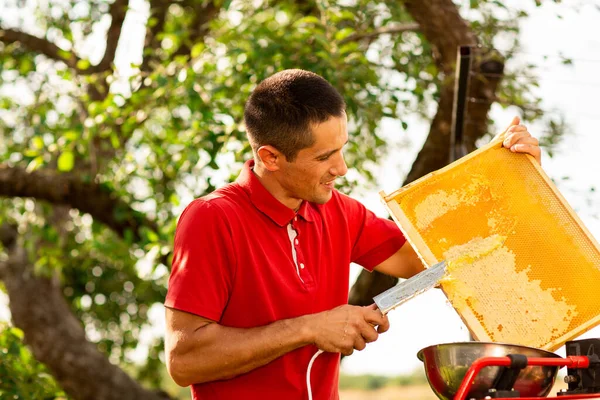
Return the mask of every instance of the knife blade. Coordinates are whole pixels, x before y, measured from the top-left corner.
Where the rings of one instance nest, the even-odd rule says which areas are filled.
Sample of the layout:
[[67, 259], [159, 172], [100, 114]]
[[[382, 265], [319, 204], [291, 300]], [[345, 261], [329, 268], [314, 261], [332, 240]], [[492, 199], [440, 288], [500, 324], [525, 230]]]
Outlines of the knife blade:
[[403, 281], [391, 288], [374, 297], [373, 299], [384, 316], [390, 311], [416, 296], [436, 286], [446, 273], [447, 265], [446, 261], [442, 261], [412, 277]]

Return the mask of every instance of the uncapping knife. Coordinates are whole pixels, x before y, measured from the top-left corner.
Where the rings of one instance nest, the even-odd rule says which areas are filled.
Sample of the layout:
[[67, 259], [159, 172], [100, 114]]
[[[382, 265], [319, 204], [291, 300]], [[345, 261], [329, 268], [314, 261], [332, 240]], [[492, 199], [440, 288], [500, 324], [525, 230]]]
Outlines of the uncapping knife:
[[373, 299], [382, 313], [384, 315], [414, 297], [436, 286], [445, 274], [447, 267], [446, 261], [443, 261], [404, 281], [376, 296]]

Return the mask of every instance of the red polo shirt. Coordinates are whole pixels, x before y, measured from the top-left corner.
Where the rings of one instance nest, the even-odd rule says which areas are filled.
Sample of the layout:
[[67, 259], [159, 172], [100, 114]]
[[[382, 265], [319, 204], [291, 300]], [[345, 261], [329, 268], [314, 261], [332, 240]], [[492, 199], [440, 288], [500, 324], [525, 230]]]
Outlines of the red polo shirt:
[[[261, 326], [278, 320], [325, 311], [347, 303], [349, 282], [349, 263], [355, 262], [370, 270], [396, 252], [406, 241], [394, 222], [377, 217], [360, 203], [336, 191], [329, 202], [322, 205], [303, 202], [297, 214], [274, 198], [262, 185], [251, 170], [253, 165], [251, 161], [246, 163], [236, 182], [192, 202], [181, 215], [175, 235], [173, 263], [165, 305], [213, 320], [224, 326], [242, 328]], [[264, 366], [232, 379], [192, 385], [192, 399], [307, 399], [306, 372], [310, 359], [318, 349], [311, 345], [293, 351]], [[339, 353], [324, 353], [317, 358], [312, 367], [311, 382], [314, 400], [338, 399]]]

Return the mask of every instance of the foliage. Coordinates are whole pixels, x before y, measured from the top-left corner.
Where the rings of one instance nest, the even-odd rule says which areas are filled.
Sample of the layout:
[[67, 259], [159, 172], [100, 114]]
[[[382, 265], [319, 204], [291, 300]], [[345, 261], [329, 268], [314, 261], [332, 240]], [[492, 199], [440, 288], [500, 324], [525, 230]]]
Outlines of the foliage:
[[32, 354], [22, 343], [23, 334], [19, 329], [10, 327], [3, 324], [0, 328], [0, 399], [13, 399], [34, 400], [67, 399], [61, 388], [57, 385], [45, 366], [35, 360]]
[[418, 369], [409, 374], [396, 376], [386, 376], [369, 374], [363, 375], [353, 375], [341, 374], [339, 386], [341, 390], [348, 390], [352, 389], [363, 390], [376, 390], [385, 387], [407, 386], [418, 385], [427, 385], [427, 381], [423, 369]]
[[[156, 338], [145, 343], [150, 349], [144, 365], [135, 365], [133, 354], [149, 325], [148, 310], [164, 300], [172, 238], [179, 213], [188, 202], [235, 177], [243, 161], [251, 157], [242, 122], [244, 100], [260, 80], [283, 68], [305, 68], [325, 76], [343, 95], [348, 105], [350, 138], [345, 156], [352, 171], [345, 187], [348, 192], [360, 182], [373, 181], [372, 165], [387, 153], [379, 126], [384, 119], [395, 119], [407, 130], [406, 116], [416, 112], [429, 119], [436, 104], [440, 84], [445, 78], [437, 68], [432, 47], [421, 33], [410, 30], [363, 39], [356, 36], [413, 20], [398, 1], [219, 1], [223, 8], [208, 25], [208, 36], [190, 37], [200, 15], [196, 8], [208, 1], [170, 1], [163, 21], [155, 12], [147, 19], [146, 2], [133, 2], [129, 11], [143, 24], [126, 23], [123, 45], [132, 50], [119, 53], [113, 69], [87, 75], [101, 57], [97, 36], [106, 30], [105, 17], [111, 3], [98, 0], [53, 2], [12, 0], [0, 6], [0, 28], [17, 28], [58, 44], [62, 61], [76, 51], [80, 59], [74, 68], [38, 53], [17, 42], [9, 44], [0, 42], [0, 165], [71, 174], [83, 182], [95, 183], [154, 222], [158, 228], [143, 228], [139, 241], [131, 231], [120, 236], [92, 216], [73, 209], [61, 216], [59, 208], [34, 199], [0, 198], [0, 221], [18, 224], [38, 274], [60, 274], [65, 297], [84, 324], [89, 338], [114, 362], [139, 372], [139, 379], [151, 385], [160, 385], [162, 339]], [[518, 45], [519, 10], [508, 10], [501, 1], [471, 1], [470, 23], [484, 45], [493, 46], [500, 35], [513, 51]], [[524, 77], [510, 70], [498, 98], [504, 103], [538, 106], [538, 100], [529, 91], [529, 85], [536, 82], [534, 73]], [[16, 342], [17, 331], [10, 328], [1, 340]], [[143, 49], [141, 37], [160, 26]], [[33, 363], [26, 376], [43, 373]], [[124, 210], [114, 209], [114, 217], [122, 220]], [[302, 2], [314, 5], [310, 12], [299, 6]], [[530, 118], [541, 117], [538, 110], [529, 114]]]

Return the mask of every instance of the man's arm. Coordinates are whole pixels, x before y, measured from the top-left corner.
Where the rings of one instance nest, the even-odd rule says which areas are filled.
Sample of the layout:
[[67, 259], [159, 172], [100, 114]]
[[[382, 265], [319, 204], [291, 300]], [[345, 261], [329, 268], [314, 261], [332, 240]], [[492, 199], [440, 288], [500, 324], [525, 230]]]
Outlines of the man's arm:
[[277, 321], [265, 326], [246, 329], [226, 327], [203, 317], [166, 307], [166, 338], [165, 345], [168, 371], [176, 383], [181, 386], [218, 380], [229, 379], [262, 366], [291, 351], [309, 344], [314, 344], [320, 349], [327, 352], [338, 352], [349, 356], [355, 349], [360, 350], [364, 349], [367, 343], [375, 341], [378, 337], [378, 333], [384, 333], [389, 327], [389, 321], [374, 307], [362, 307], [343, 305], [332, 310], [296, 318]]
[[374, 270], [392, 276], [400, 278], [409, 278], [424, 270], [424, 267], [411, 245], [406, 241], [403, 246], [395, 253], [387, 259], [375, 267]]

